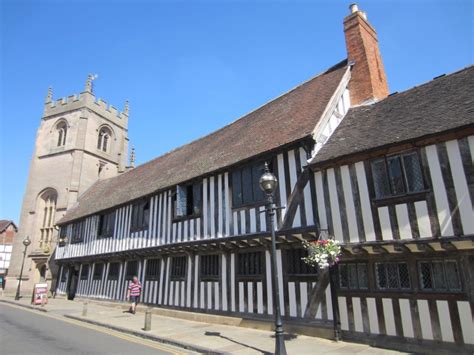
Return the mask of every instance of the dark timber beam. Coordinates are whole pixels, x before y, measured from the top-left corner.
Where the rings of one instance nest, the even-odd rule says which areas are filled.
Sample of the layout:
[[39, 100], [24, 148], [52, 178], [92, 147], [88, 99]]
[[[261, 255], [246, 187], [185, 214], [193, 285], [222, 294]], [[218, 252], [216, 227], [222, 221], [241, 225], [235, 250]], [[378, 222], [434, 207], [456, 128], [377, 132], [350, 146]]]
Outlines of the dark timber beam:
[[418, 250], [422, 252], [427, 252], [431, 253], [435, 251], [432, 246], [426, 243], [418, 243], [417, 246]]
[[278, 229], [285, 229], [290, 228], [293, 224], [294, 219], [298, 208], [301, 202], [304, 197], [303, 191], [309, 180], [309, 170], [306, 166], [303, 170], [298, 177], [296, 184], [287, 201], [286, 211], [284, 219]]
[[360, 255], [364, 255], [368, 254], [367, 249], [366, 251], [363, 247], [359, 246], [355, 246], [353, 247], [352, 247], [351, 251], [353, 254]]
[[402, 244], [396, 244], [394, 245], [394, 249], [396, 252], [405, 253], [411, 253], [410, 249], [406, 246]]
[[449, 241], [441, 241], [440, 244], [443, 249], [447, 251], [450, 251], [457, 250], [457, 249], [453, 243]]
[[383, 254], [388, 254], [388, 252], [384, 247], [377, 245], [372, 247], [374, 252], [374, 253]]
[[315, 286], [311, 291], [308, 303], [304, 313], [304, 318], [313, 320], [316, 316], [318, 309], [321, 305], [322, 299], [325, 294], [327, 286], [329, 285], [329, 268], [324, 268], [318, 275], [318, 281]]

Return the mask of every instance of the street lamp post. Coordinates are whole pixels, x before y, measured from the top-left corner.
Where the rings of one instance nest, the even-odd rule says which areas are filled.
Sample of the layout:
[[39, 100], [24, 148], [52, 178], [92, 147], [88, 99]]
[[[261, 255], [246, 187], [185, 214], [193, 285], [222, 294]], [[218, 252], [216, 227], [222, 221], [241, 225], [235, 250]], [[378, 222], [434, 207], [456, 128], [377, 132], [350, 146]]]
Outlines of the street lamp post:
[[274, 206], [273, 195], [278, 183], [277, 178], [269, 171], [268, 164], [265, 162], [265, 170], [259, 181], [260, 187], [267, 197], [266, 211], [268, 215], [271, 234], [271, 263], [272, 285], [272, 296], [274, 305], [275, 327], [275, 355], [286, 355], [286, 350], [284, 340], [283, 326], [281, 316], [281, 308], [279, 292], [278, 281], [276, 258], [276, 241], [274, 220], [276, 207]]
[[15, 300], [19, 300], [20, 298], [20, 290], [22, 278], [23, 271], [26, 254], [28, 246], [32, 243], [31, 242], [28, 236], [22, 241], [25, 248], [24, 248], [22, 264], [21, 267], [19, 280], [16, 293]]

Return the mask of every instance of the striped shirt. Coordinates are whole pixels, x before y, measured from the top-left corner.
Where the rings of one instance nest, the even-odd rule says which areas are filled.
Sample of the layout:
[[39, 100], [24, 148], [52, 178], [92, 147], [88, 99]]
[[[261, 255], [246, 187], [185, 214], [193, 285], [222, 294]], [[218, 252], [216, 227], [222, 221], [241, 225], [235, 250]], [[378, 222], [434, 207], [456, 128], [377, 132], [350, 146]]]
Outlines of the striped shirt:
[[136, 283], [131, 282], [128, 287], [128, 289], [130, 292], [130, 296], [140, 296], [142, 286], [141, 286], [140, 282]]

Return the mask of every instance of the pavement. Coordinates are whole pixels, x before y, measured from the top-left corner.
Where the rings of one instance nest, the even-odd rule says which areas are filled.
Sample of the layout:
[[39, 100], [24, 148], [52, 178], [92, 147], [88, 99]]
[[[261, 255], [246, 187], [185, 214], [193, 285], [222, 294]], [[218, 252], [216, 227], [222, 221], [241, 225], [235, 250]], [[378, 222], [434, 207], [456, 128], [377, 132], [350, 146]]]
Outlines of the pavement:
[[[83, 306], [83, 301], [68, 301], [64, 299], [50, 299], [48, 304], [43, 307], [39, 306], [31, 306], [28, 298], [17, 301], [5, 296], [0, 298], [0, 306], [2, 302], [39, 310], [38, 315], [45, 314], [99, 327], [135, 337], [143, 338], [144, 342], [149, 341], [174, 348], [178, 347], [189, 353], [228, 354], [273, 354], [275, 341], [273, 332], [227, 325], [206, 323], [152, 314], [151, 331], [143, 331], [145, 312], [139, 311], [134, 315], [124, 312], [125, 305], [95, 302], [88, 302], [86, 316], [82, 316]], [[385, 355], [402, 353], [395, 351], [372, 347], [368, 345], [352, 343], [341, 341], [337, 342], [325, 339], [293, 334], [287, 334], [285, 341], [288, 354], [376, 354]], [[128, 353], [141, 354], [140, 350]]]
[[106, 329], [93, 326], [86, 326], [82, 323], [71, 321], [63, 317], [59, 319], [57, 317], [0, 302], [0, 354], [46, 354], [50, 355], [59, 354], [167, 354], [180, 354], [185, 353], [180, 349], [163, 345], [119, 333], [115, 333]]

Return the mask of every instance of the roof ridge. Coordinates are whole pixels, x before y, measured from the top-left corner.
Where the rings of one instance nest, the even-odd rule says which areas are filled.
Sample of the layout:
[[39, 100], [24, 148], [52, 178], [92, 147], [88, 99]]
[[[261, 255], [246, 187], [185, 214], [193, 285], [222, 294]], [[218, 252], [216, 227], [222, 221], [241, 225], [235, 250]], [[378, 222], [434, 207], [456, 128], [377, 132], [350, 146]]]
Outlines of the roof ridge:
[[465, 67], [455, 71], [439, 75], [432, 78], [432, 79], [404, 90], [395, 92], [390, 94], [390, 95], [379, 101], [374, 102], [370, 104], [351, 107], [352, 108], [370, 107], [385, 101], [390, 98], [399, 97], [400, 95], [404, 95], [413, 90], [423, 87], [436, 81], [437, 82], [443, 81], [449, 78], [462, 72], [470, 69], [474, 69], [474, 63]]
[[[282, 146], [308, 137], [321, 117], [338, 84], [347, 71], [347, 60], [346, 59], [310, 78], [289, 90], [216, 130], [171, 150], [144, 163], [131, 170], [114, 177], [102, 180], [96, 183], [78, 198], [78, 204], [56, 223], [60, 224], [120, 205], [163, 189], [233, 165], [251, 157], [255, 157]], [[261, 134], [268, 130], [269, 125], [272, 125], [272, 134]]]
[[[180, 149], [181, 149], [205, 138], [213, 135], [242, 120], [251, 114], [258, 111], [262, 109], [269, 104], [294, 91], [315, 79], [321, 76], [329, 73], [333, 71], [341, 68], [347, 64], [347, 59], [345, 59], [317, 74], [303, 82], [295, 86], [287, 91], [268, 101], [254, 109], [245, 113], [233, 121], [211, 132], [184, 144], [170, 150], [164, 153], [141, 164], [131, 170], [126, 172], [125, 174], [137, 169], [138, 169], [151, 163]], [[116, 178], [113, 177], [109, 179]]]

